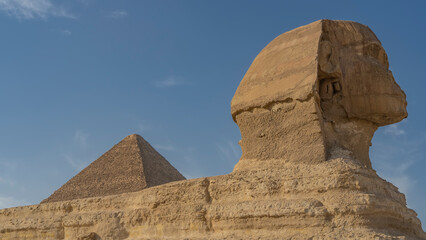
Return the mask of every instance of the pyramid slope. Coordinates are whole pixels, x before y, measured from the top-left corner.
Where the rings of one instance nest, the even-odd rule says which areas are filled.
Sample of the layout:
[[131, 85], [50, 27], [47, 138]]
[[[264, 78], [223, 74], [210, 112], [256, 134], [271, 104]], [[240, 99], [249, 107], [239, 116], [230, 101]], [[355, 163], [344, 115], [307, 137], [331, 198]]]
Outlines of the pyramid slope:
[[141, 153], [143, 168], [143, 173], [147, 187], [155, 186], [178, 180], [183, 180], [186, 178], [178, 171], [163, 157], [145, 140], [141, 137], [139, 135], [137, 139], [140, 149], [144, 149]]
[[178, 171], [145, 140], [139, 135], [133, 134], [125, 138], [80, 172], [66, 183], [49, 197], [41, 202], [43, 203], [102, 196], [104, 196], [139, 191], [145, 188], [154, 186], [174, 181], [185, 179]]

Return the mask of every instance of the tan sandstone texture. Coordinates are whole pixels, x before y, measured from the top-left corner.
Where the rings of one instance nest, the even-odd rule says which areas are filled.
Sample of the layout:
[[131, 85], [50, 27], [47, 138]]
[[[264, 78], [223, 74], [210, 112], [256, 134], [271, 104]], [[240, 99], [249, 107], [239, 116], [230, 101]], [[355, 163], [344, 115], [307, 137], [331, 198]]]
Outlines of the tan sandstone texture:
[[[397, 122], [407, 117], [405, 95], [396, 83], [388, 67], [387, 56], [376, 36], [368, 27], [354, 22], [321, 20], [278, 36], [260, 52], [242, 80], [231, 103], [232, 116], [241, 131], [242, 157], [231, 174], [172, 182], [139, 191], [114, 195], [75, 199], [66, 201], [59, 200], [89, 196], [76, 194], [69, 196], [65, 193], [74, 191], [75, 186], [71, 185], [62, 193], [54, 194], [50, 197], [59, 201], [35, 205], [0, 210], [0, 239], [245, 239], [426, 239], [416, 212], [407, 208], [405, 198], [394, 185], [380, 178], [372, 168], [368, 153], [372, 137], [377, 127]], [[143, 169], [145, 176], [148, 169]]]

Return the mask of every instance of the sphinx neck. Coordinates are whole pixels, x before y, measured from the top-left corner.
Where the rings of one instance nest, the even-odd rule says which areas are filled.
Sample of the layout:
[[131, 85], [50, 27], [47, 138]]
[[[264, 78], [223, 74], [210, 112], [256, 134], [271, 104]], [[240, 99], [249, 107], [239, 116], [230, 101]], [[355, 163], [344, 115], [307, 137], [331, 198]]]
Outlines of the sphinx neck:
[[266, 107], [253, 108], [242, 112], [235, 116], [235, 120], [241, 131], [241, 137], [240, 145], [242, 149], [242, 157], [233, 170], [254, 170], [268, 168], [276, 168], [288, 163], [318, 164], [334, 158], [348, 158], [364, 167], [371, 168], [371, 163], [369, 159], [369, 149], [373, 135], [378, 126], [370, 122], [362, 120], [352, 120], [344, 119], [337, 121], [327, 121], [322, 114], [313, 98], [306, 101], [296, 101], [277, 102], [270, 104]]
[[322, 125], [324, 130], [324, 139], [326, 146], [327, 158], [332, 159], [341, 157], [344, 158], [350, 158], [362, 166], [368, 168], [372, 168], [369, 156], [369, 149], [375, 131], [377, 130], [378, 126], [369, 121], [356, 119], [344, 119], [340, 121], [324, 121]]
[[266, 107], [253, 108], [247, 111], [239, 113], [235, 118], [236, 122], [240, 129], [242, 137], [240, 143], [242, 150], [242, 157], [234, 169], [234, 171], [239, 170], [266, 168], [278, 168], [280, 164], [293, 162], [298, 163], [318, 163], [326, 160], [326, 149], [322, 129], [314, 98], [304, 101], [293, 100], [282, 102], [278, 101], [270, 104]]

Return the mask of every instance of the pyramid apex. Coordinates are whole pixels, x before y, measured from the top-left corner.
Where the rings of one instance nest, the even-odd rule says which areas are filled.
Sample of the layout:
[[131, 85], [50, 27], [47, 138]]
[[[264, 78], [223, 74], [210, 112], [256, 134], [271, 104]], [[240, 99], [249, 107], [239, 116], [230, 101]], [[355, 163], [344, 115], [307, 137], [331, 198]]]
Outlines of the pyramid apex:
[[132, 134], [127, 136], [122, 140], [127, 139], [135, 139], [142, 138], [140, 135], [136, 134]]
[[124, 138], [120, 141], [120, 143], [122, 142], [128, 144], [136, 144], [137, 142], [141, 142], [142, 140], [142, 142], [146, 141], [143, 137], [138, 134], [132, 134], [130, 135], [129, 135]]

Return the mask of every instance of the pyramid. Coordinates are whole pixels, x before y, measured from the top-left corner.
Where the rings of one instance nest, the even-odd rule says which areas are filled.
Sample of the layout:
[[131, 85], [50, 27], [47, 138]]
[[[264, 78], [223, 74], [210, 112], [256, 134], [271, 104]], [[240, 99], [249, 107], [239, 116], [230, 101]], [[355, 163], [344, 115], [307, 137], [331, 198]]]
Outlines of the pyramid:
[[41, 203], [62, 201], [92, 197], [98, 197], [138, 191], [146, 188], [171, 182], [185, 179], [185, 177], [181, 174], [145, 140], [137, 134], [133, 134], [126, 137], [96, 160], [72, 178]]

